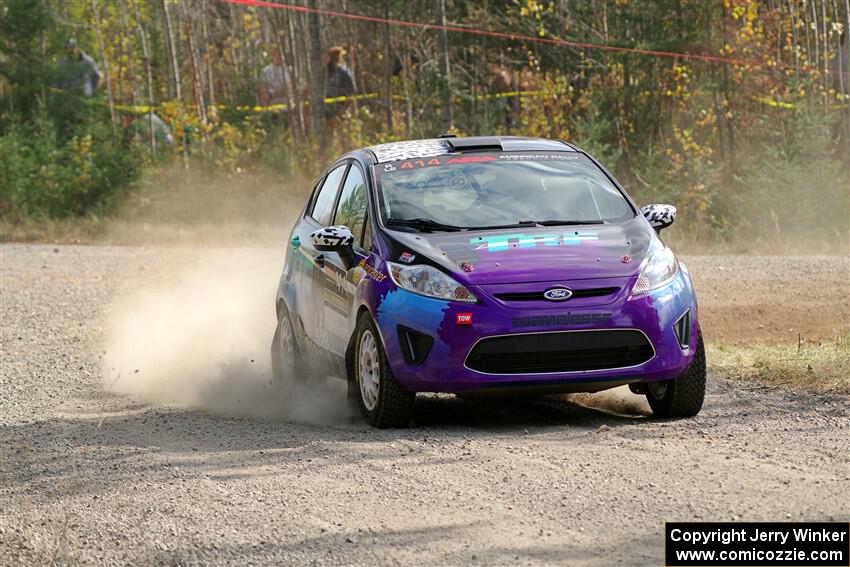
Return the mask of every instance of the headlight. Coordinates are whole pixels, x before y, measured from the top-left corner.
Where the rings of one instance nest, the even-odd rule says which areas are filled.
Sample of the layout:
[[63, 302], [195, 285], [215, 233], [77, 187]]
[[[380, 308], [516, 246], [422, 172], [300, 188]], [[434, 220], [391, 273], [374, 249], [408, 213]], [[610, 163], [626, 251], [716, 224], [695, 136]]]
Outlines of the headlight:
[[671, 282], [679, 272], [678, 263], [672, 251], [665, 246], [659, 248], [649, 256], [648, 260], [642, 269], [637, 281], [632, 290], [632, 296], [642, 295], [659, 288]]
[[404, 265], [388, 262], [389, 271], [392, 279], [398, 287], [412, 292], [430, 297], [454, 301], [473, 303], [477, 301], [474, 295], [463, 286], [436, 268], [425, 265]]

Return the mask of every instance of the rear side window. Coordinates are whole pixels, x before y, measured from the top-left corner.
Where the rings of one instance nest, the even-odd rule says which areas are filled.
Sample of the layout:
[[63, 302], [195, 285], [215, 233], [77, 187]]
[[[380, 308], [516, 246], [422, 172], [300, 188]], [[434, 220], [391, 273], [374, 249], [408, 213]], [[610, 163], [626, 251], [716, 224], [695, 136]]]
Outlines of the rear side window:
[[355, 238], [355, 243], [361, 244], [364, 221], [367, 207], [366, 188], [364, 179], [359, 167], [352, 166], [345, 181], [338, 203], [334, 220], [334, 225], [344, 225], [349, 227]]
[[333, 214], [333, 210], [335, 199], [339, 185], [347, 164], [342, 164], [330, 172], [326, 177], [324, 182], [319, 190], [310, 216], [323, 226], [330, 225]]

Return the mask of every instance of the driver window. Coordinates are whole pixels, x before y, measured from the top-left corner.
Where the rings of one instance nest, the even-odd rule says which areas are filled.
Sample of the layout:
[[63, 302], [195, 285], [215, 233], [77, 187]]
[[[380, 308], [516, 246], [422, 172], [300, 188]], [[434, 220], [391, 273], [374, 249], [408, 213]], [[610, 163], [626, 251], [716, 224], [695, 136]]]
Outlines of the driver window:
[[347, 164], [342, 164], [333, 170], [327, 175], [323, 184], [317, 196], [310, 216], [324, 226], [330, 225], [333, 213], [333, 207], [339, 185]]
[[352, 166], [345, 181], [337, 206], [334, 221], [334, 225], [344, 225], [348, 227], [354, 236], [354, 241], [359, 245], [362, 239], [365, 215], [367, 207], [366, 188], [363, 176], [358, 166]]

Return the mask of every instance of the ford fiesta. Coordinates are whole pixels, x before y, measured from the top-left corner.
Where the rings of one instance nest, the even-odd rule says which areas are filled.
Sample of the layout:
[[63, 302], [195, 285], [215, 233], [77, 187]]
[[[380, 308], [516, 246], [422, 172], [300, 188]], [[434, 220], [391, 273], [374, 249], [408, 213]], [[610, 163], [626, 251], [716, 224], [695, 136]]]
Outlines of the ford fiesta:
[[683, 417], [698, 414], [704, 400], [706, 365], [696, 300], [687, 268], [657, 236], [676, 219], [674, 206], [652, 204], [639, 209], [612, 176], [588, 153], [561, 141], [512, 137], [446, 138], [384, 144], [358, 150], [340, 157], [323, 173], [293, 229], [276, 299], [277, 327], [271, 348], [275, 378], [307, 380], [309, 364], [335, 364], [368, 423], [377, 427], [406, 426], [412, 417], [416, 392], [451, 392], [462, 396], [490, 392], [505, 394], [593, 392], [624, 385], [646, 396], [656, 417]]

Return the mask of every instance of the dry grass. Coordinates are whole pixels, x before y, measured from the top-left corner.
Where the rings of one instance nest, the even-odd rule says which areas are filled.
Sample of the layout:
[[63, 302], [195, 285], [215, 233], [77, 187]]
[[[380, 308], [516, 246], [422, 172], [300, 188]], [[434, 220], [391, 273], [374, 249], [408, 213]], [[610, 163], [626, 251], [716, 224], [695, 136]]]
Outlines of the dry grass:
[[761, 345], [757, 344], [744, 346], [716, 345], [708, 345], [707, 354], [710, 368], [725, 377], [736, 379], [760, 381], [772, 384], [785, 385], [812, 390], [850, 393], [850, 332], [833, 339], [816, 342], [802, 342], [792, 345]]
[[82, 243], [115, 244], [161, 244], [195, 242], [217, 243], [274, 238], [281, 241], [290, 230], [293, 212], [301, 209], [312, 186], [311, 180], [287, 178], [272, 171], [259, 169], [250, 173], [226, 173], [197, 166], [187, 172], [178, 163], [146, 171], [134, 190], [130, 192], [106, 215], [90, 215], [57, 220], [46, 218], [0, 219], [0, 242], [31, 242], [73, 244]]
[[91, 242], [104, 230], [99, 218], [76, 218], [67, 220], [37, 219], [28, 218], [23, 220], [0, 219], [0, 242], [30, 242], [43, 243], [47, 242], [68, 243]]

